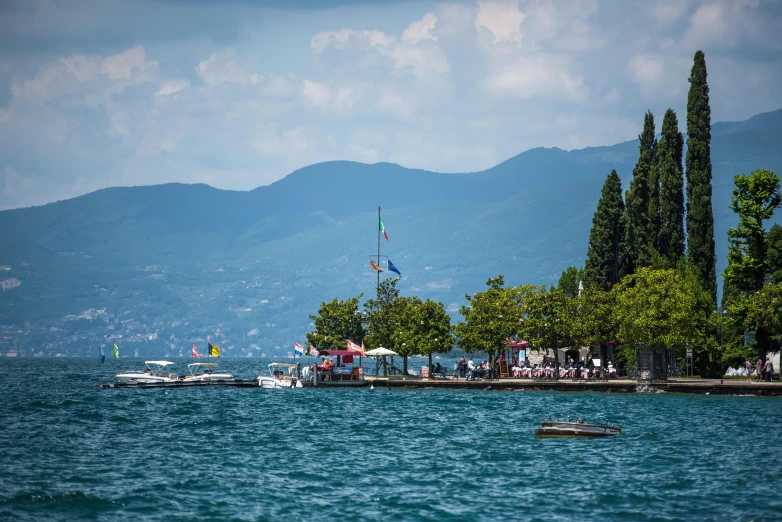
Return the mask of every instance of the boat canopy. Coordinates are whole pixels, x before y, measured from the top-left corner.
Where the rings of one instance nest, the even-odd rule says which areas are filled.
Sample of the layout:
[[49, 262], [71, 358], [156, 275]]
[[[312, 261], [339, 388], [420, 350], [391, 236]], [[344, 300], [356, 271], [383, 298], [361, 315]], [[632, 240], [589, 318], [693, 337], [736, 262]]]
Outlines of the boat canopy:
[[296, 364], [284, 363], [270, 363], [272, 364], [268, 364], [269, 368], [275, 367], [294, 368], [298, 366]]
[[170, 365], [174, 365], [175, 363], [174, 362], [164, 361], [145, 361], [145, 364], [150, 365], [150, 364], [155, 365], [157, 365], [163, 367]]
[[192, 363], [187, 365], [189, 366], [187, 367], [216, 367], [220, 366], [216, 363]]

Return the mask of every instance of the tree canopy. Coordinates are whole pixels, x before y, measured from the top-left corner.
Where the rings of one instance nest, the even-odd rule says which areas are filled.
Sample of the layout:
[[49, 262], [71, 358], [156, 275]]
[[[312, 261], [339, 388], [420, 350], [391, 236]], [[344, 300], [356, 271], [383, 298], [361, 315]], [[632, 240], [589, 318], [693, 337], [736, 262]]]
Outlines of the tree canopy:
[[363, 294], [343, 301], [336, 299], [321, 304], [318, 310], [318, 314], [309, 316], [315, 324], [315, 330], [306, 334], [308, 342], [320, 350], [336, 350], [345, 349], [347, 340], [358, 342], [364, 338], [364, 332], [361, 315], [358, 308], [358, 304]]

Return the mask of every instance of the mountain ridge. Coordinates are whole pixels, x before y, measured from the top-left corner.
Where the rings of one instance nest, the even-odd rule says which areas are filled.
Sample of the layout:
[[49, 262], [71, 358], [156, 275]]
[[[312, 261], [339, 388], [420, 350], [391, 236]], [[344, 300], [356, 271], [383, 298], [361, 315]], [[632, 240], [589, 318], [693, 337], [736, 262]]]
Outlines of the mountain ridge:
[[[391, 242], [382, 241], [382, 250], [404, 274], [398, 286], [406, 294], [442, 300], [453, 314], [465, 302], [464, 294], [480, 291], [487, 278], [503, 273], [508, 284], [552, 284], [567, 265], [583, 265], [591, 221], [605, 176], [616, 168], [627, 190], [637, 156], [636, 141], [569, 151], [553, 148], [533, 148], [483, 171], [468, 173], [438, 173], [384, 162], [372, 164], [336, 161], [306, 166], [271, 184], [246, 191], [223, 190], [201, 183], [109, 188], [46, 205], [0, 212], [0, 263], [0, 280], [20, 280], [21, 285], [0, 292], [0, 353], [14, 348], [28, 354], [88, 354], [96, 344], [132, 344], [144, 355], [175, 354], [197, 342], [218, 341], [228, 355], [275, 354], [305, 334], [320, 301], [374, 293], [375, 273], [368, 268], [368, 257], [377, 252], [377, 208], [379, 203]], [[782, 110], [728, 125], [717, 124], [712, 146], [715, 227], [720, 273], [724, 267], [728, 228], [737, 221], [728, 207], [734, 175], [765, 167], [782, 172]]]

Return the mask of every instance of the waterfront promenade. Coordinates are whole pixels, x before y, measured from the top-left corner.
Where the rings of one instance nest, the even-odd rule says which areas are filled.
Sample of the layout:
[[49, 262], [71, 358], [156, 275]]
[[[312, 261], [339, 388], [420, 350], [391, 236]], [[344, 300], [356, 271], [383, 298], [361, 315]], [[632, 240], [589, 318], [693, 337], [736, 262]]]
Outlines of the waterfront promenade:
[[713, 395], [731, 395], [782, 396], [782, 381], [767, 382], [749, 382], [745, 380], [729, 379], [672, 379], [665, 381], [636, 381], [628, 379], [610, 379], [606, 380], [594, 379], [528, 379], [512, 378], [471, 380], [447, 378], [421, 378], [412, 376], [404, 377], [399, 376], [387, 377], [368, 376], [366, 379], [369, 385], [377, 387], [401, 388], [456, 389], [516, 391], [537, 391], [550, 390], [568, 392], [580, 392], [589, 391], [623, 393], [652, 392], [661, 392]]

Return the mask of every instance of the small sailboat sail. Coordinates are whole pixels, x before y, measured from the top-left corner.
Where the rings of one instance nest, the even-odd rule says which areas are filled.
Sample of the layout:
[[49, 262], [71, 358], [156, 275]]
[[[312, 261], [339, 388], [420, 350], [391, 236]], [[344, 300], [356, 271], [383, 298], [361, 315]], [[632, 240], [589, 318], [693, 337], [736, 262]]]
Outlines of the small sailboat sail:
[[114, 357], [117, 358], [119, 357], [119, 349], [117, 345], [115, 344], [113, 344], [113, 349]]
[[138, 357], [138, 348], [136, 348], [135, 351], [135, 357]]
[[103, 349], [101, 346], [99, 353], [99, 359], [100, 363], [104, 363], [105, 361], [105, 354]]

